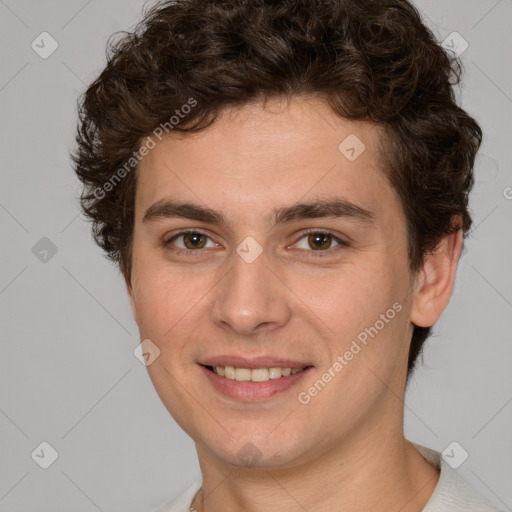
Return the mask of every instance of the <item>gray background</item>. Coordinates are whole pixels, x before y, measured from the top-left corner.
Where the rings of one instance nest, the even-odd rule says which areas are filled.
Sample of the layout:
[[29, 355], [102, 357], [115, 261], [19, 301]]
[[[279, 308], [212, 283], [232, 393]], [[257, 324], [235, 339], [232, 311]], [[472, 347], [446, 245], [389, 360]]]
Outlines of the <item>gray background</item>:
[[[189, 485], [199, 472], [194, 445], [167, 412], [154, 391], [145, 368], [132, 353], [139, 340], [122, 279], [90, 239], [89, 225], [80, 217], [76, 198], [79, 188], [67, 155], [74, 142], [77, 97], [105, 65], [105, 42], [113, 31], [130, 28], [141, 17], [142, 1], [70, 1], [0, 0], [1, 77], [0, 81], [2, 181], [0, 192], [0, 220], [3, 236], [0, 272], [1, 343], [0, 376], [0, 511], [152, 511]], [[510, 323], [512, 316], [511, 230], [512, 210], [512, 98], [512, 0], [420, 0], [417, 4], [441, 41], [456, 30], [470, 46], [461, 56], [467, 70], [461, 94], [463, 105], [480, 121], [485, 133], [472, 200], [475, 228], [461, 260], [454, 297], [424, 352], [423, 363], [409, 387], [405, 403], [405, 426], [407, 438], [440, 451], [455, 440], [470, 453], [459, 470], [474, 486], [504, 510], [512, 510], [512, 395]], [[60, 454], [48, 469], [42, 469], [30, 455], [45, 440]], [[50, 33], [60, 46], [45, 60], [30, 47], [44, 30]], [[41, 261], [47, 241], [39, 241], [46, 236], [58, 250]]]

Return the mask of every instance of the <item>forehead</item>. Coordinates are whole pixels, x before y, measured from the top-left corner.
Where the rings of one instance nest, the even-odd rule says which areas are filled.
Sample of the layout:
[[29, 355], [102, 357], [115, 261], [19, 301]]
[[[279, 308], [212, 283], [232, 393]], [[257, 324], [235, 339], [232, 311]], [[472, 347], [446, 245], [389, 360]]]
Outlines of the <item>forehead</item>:
[[224, 211], [226, 217], [240, 215], [268, 221], [270, 209], [314, 197], [343, 197], [362, 207], [376, 202], [396, 199], [385, 177], [381, 156], [381, 148], [384, 138], [383, 130], [372, 123], [347, 120], [336, 115], [325, 102], [318, 99], [296, 97], [289, 101], [274, 99], [265, 104], [256, 102], [224, 110], [210, 128], [194, 133], [172, 133], [162, 139], [141, 161], [137, 171], [136, 216], [140, 222], [148, 208], [156, 202], [167, 199], [178, 199], [201, 204], [206, 207]]

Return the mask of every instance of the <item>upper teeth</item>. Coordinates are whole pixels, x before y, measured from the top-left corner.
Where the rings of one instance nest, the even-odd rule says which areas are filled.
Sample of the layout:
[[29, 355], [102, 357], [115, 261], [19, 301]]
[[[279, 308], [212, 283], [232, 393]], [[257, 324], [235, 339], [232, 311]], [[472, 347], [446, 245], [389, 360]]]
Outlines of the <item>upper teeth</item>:
[[304, 368], [296, 368], [292, 369], [288, 367], [286, 368], [275, 367], [251, 369], [245, 368], [237, 368], [230, 366], [215, 366], [213, 368], [214, 372], [231, 380], [262, 382], [272, 379], [276, 379], [282, 376], [289, 376], [300, 372], [304, 370]]

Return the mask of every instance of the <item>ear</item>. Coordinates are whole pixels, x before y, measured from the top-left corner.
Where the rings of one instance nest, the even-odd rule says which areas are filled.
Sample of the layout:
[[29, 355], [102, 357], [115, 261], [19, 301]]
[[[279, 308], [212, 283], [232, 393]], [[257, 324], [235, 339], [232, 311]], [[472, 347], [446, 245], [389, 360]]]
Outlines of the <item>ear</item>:
[[452, 295], [457, 267], [463, 244], [463, 231], [460, 229], [455, 232], [444, 236], [436, 249], [426, 256], [424, 264], [417, 277], [416, 281], [411, 313], [411, 322], [420, 327], [429, 327], [435, 324], [446, 307]]

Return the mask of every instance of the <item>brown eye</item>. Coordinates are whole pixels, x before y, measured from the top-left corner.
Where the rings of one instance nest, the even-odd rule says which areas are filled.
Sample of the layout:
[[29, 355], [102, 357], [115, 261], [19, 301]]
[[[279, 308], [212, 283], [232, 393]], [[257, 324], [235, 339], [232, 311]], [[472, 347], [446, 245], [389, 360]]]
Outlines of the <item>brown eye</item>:
[[206, 236], [201, 233], [192, 232], [181, 235], [183, 238], [184, 244], [187, 249], [199, 249], [203, 248], [206, 244]]
[[323, 231], [311, 230], [304, 233], [302, 237], [298, 240], [294, 246], [313, 256], [322, 255], [322, 253], [326, 253], [330, 254], [337, 250], [349, 246], [349, 243], [339, 238], [329, 231]]
[[180, 251], [185, 253], [200, 252], [199, 250], [205, 248], [213, 248], [217, 245], [210, 238], [210, 237], [200, 231], [191, 230], [189, 231], [183, 231], [177, 234], [163, 243], [166, 248], [179, 252]]
[[330, 248], [333, 236], [327, 233], [311, 233], [308, 237], [308, 242], [313, 249], [316, 250], [326, 249]]

